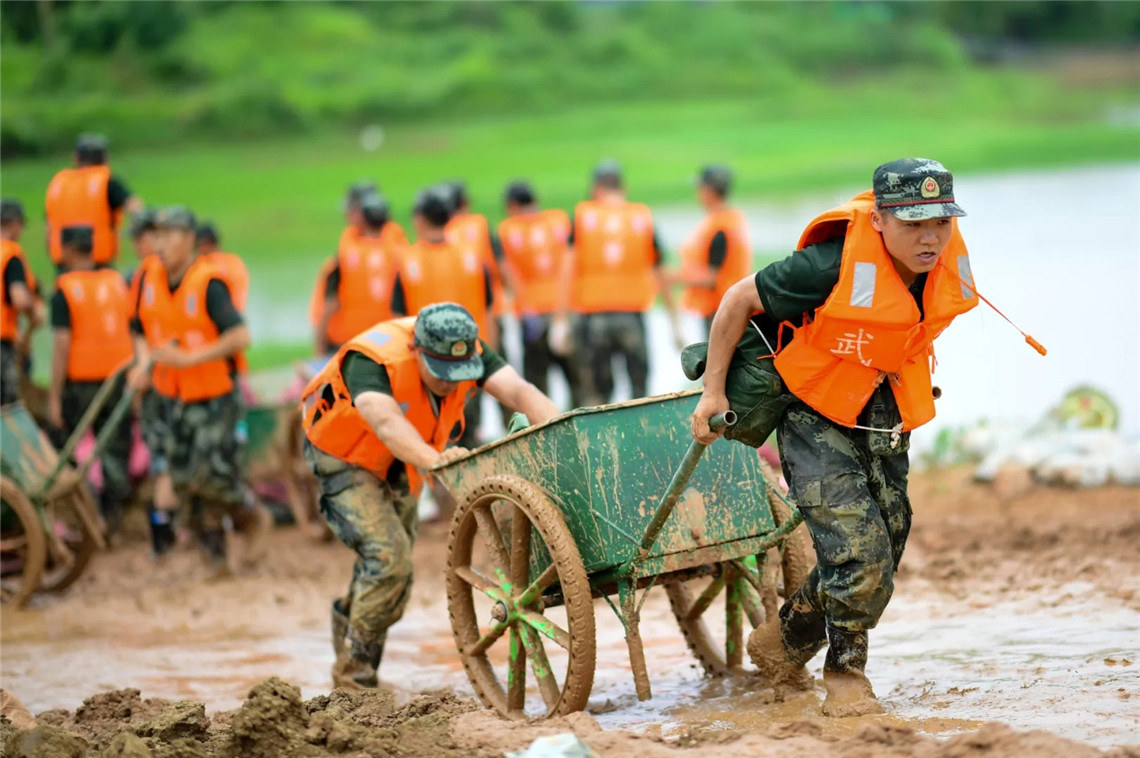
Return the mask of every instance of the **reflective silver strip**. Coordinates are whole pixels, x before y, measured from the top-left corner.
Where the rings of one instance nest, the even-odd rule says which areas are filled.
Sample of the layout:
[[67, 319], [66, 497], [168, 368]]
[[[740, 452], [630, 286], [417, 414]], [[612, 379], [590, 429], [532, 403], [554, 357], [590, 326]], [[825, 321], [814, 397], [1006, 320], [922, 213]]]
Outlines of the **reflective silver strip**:
[[876, 272], [876, 264], [867, 262], [856, 262], [850, 299], [850, 306], [855, 307], [872, 307], [875, 292]]
[[970, 299], [975, 297], [974, 287], [974, 283], [968, 255], [959, 255], [957, 262], [959, 277], [961, 285], [961, 292], [963, 299]]

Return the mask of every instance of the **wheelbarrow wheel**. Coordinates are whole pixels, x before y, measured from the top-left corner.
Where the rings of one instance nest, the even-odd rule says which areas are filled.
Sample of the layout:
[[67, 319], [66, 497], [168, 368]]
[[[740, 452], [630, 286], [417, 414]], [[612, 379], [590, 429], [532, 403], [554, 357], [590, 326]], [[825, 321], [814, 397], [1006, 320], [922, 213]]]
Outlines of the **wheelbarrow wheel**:
[[[778, 598], [799, 587], [810, 570], [812, 564], [808, 547], [802, 529], [796, 529], [778, 548], [774, 548], [761, 560], [735, 560], [717, 564], [712, 576], [671, 583], [665, 587], [671, 606], [687, 644], [708, 675], [718, 677], [756, 673], [745, 653], [745, 644], [751, 631], [776, 615]], [[779, 526], [792, 514], [780, 495], [782, 490], [775, 472], [765, 463], [760, 463], [775, 524]]]
[[47, 536], [47, 563], [40, 584], [40, 589], [47, 592], [61, 592], [72, 585], [82, 575], [93, 556], [102, 545], [101, 533], [104, 527], [93, 497], [89, 489], [77, 481], [72, 474], [57, 485], [45, 506], [45, 519], [51, 531]]
[[37, 589], [47, 560], [47, 547], [43, 524], [38, 513], [30, 500], [11, 479], [0, 476], [0, 510], [0, 594], [0, 600], [7, 604], [23, 607]]
[[[485, 705], [511, 718], [548, 717], [584, 710], [592, 688], [596, 656], [595, 624], [591, 592], [583, 562], [559, 508], [539, 487], [512, 476], [492, 476], [483, 481], [470, 492], [458, 508], [451, 522], [446, 579], [450, 620], [457, 648], [476, 694]], [[529, 667], [533, 689], [528, 694], [527, 681]]]

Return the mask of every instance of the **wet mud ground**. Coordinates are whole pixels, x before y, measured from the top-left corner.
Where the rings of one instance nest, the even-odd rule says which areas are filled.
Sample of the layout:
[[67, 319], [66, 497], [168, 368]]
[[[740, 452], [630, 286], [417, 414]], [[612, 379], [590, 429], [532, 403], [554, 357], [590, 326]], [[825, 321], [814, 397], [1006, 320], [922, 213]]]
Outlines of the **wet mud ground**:
[[[103, 556], [75, 588], [61, 598], [40, 599], [27, 610], [4, 609], [0, 623], [0, 679], [46, 726], [40, 741], [79, 735], [87, 745], [37, 753], [21, 743], [3, 754], [106, 755], [497, 755], [524, 747], [538, 735], [574, 730], [603, 755], [734, 755], [1063, 756], [1140, 753], [1140, 492], [1122, 487], [1083, 491], [1038, 488], [1012, 473], [991, 486], [974, 486], [963, 469], [914, 476], [915, 524], [891, 606], [871, 638], [870, 677], [887, 708], [886, 715], [834, 721], [820, 717], [821, 689], [783, 703], [748, 680], [705, 679], [681, 638], [662, 590], [654, 590], [644, 608], [642, 626], [655, 698], [637, 702], [620, 625], [605, 603], [598, 602], [598, 667], [588, 713], [541, 724], [508, 724], [477, 706], [454, 649], [440, 575], [446, 558], [445, 525], [424, 524], [416, 550], [416, 586], [408, 614], [391, 632], [381, 674], [395, 698], [328, 697], [332, 654], [328, 633], [328, 601], [346, 585], [353, 556], [339, 544], [317, 544], [293, 529], [280, 530], [268, 562], [249, 575], [212, 583], [194, 552], [185, 550], [156, 568], [140, 543]], [[10, 740], [31, 738], [3, 725]], [[818, 675], [822, 654], [811, 665]]]

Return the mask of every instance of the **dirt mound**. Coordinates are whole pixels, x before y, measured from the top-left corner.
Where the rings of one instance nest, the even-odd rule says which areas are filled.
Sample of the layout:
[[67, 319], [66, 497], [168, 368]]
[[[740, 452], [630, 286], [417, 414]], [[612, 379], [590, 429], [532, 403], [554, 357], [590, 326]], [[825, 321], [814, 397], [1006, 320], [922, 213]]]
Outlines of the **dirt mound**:
[[0, 716], [3, 755], [13, 758], [321, 758], [334, 755], [355, 758], [391, 758], [411, 756], [438, 758], [488, 758], [524, 748], [537, 738], [572, 731], [602, 755], [644, 758], [778, 756], [782, 758], [808, 758], [824, 754], [841, 758], [983, 758], [1140, 758], [1140, 750], [1123, 747], [1108, 753], [1043, 732], [1017, 732], [1002, 724], [988, 724], [975, 731], [940, 742], [910, 729], [872, 719], [852, 720], [853, 728], [842, 737], [827, 733], [816, 720], [773, 724], [764, 732], [691, 729], [669, 738], [601, 729], [594, 717], [585, 712], [541, 722], [506, 721], [448, 693], [422, 695], [399, 707], [390, 691], [351, 692], [340, 690], [302, 702], [298, 688], [274, 676], [256, 685], [241, 708], [208, 719], [201, 703], [142, 700], [137, 690], [121, 690], [90, 698], [73, 714], [58, 710], [42, 714], [36, 728], [20, 731]]

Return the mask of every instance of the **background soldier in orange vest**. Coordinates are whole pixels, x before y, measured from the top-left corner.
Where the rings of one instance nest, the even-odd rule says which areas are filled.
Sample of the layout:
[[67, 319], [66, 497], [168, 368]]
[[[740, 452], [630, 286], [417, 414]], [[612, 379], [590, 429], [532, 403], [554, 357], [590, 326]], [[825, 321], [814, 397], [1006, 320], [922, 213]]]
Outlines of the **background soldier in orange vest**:
[[239, 255], [221, 250], [220, 245], [220, 236], [216, 227], [212, 222], [200, 222], [195, 231], [195, 245], [198, 256], [204, 257], [215, 266], [229, 290], [235, 306], [240, 313], [244, 313], [248, 300], [250, 283], [247, 266]]
[[780, 322], [790, 322], [795, 330], [773, 363], [791, 394], [778, 426], [781, 458], [792, 498], [802, 513], [816, 548], [817, 564], [806, 581], [781, 607], [779, 619], [755, 630], [747, 648], [756, 665], [779, 686], [811, 687], [805, 664], [826, 644], [824, 715], [845, 716], [882, 712], [864, 672], [869, 634], [886, 607], [911, 524], [911, 508], [907, 494], [909, 430], [934, 416], [930, 378], [933, 339], [953, 318], [978, 304], [967, 254], [954, 217], [966, 215], [954, 200], [952, 175], [939, 163], [924, 159], [900, 159], [876, 168], [871, 190], [815, 220], [804, 233], [798, 252], [731, 286], [714, 319], [702, 394], [692, 420], [694, 438], [707, 443], [718, 436], [709, 431], [706, 419], [729, 408], [725, 379], [772, 352]]
[[[103, 383], [132, 359], [132, 343], [129, 326], [130, 300], [126, 283], [118, 272], [108, 268], [96, 269], [93, 257], [94, 233], [88, 226], [68, 226], [61, 230], [61, 261], [66, 269], [56, 280], [56, 290], [51, 301], [51, 324], [53, 332], [53, 354], [48, 416], [50, 424], [61, 433], [59, 443], [73, 432]], [[100, 456], [104, 485], [98, 501], [110, 534], [118, 532], [123, 505], [130, 492], [128, 465], [131, 443], [131, 430], [129, 421], [120, 421]], [[125, 383], [120, 376], [106, 404], [95, 418], [93, 430], [97, 435], [108, 422]]]
[[608, 402], [614, 389], [613, 357], [623, 358], [634, 398], [647, 395], [649, 366], [645, 315], [660, 292], [670, 319], [678, 351], [683, 344], [663, 261], [663, 254], [648, 206], [626, 201], [620, 167], [610, 160], [599, 165], [594, 173], [592, 199], [576, 206], [570, 238], [571, 252], [564, 267], [564, 290], [569, 296], [551, 336], [555, 346], [563, 354], [568, 349], [566, 309], [574, 314], [572, 358], [578, 377], [581, 404], [589, 406]]
[[401, 618], [410, 595], [412, 576], [412, 545], [417, 532], [417, 497], [428, 469], [467, 450], [458, 447], [442, 453], [456, 426], [462, 423], [466, 397], [481, 387], [502, 403], [525, 414], [531, 423], [540, 423], [559, 413], [551, 401], [523, 379], [480, 336], [474, 317], [457, 303], [442, 303], [425, 306], [417, 316], [382, 323], [348, 341], [303, 391], [304, 453], [320, 483], [320, 507], [332, 531], [358, 555], [347, 595], [332, 603], [332, 638], [337, 660], [332, 670], [335, 687], [375, 687], [388, 628]]
[[[23, 366], [30, 347], [31, 335], [43, 320], [42, 307], [36, 295], [36, 282], [19, 242], [25, 222], [22, 205], [14, 199], [6, 198], [0, 201], [0, 275], [2, 279], [2, 296], [0, 300], [0, 405], [18, 401]], [[25, 319], [25, 326], [21, 332], [19, 321], [21, 314]]]
[[[453, 181], [444, 185], [450, 196], [452, 214], [445, 230], [445, 236], [449, 243], [465, 252], [472, 251], [480, 257], [490, 273], [493, 299], [492, 310], [498, 336], [502, 336], [502, 318], [508, 309], [508, 286], [500, 266], [504, 253], [500, 240], [484, 215], [471, 212], [466, 185], [463, 181]], [[506, 355], [501, 344], [497, 344], [496, 348], [501, 354]]]
[[523, 352], [523, 377], [547, 394], [549, 369], [558, 367], [571, 390], [571, 406], [575, 407], [575, 383], [569, 362], [565, 356], [556, 354], [550, 347], [550, 326], [561, 300], [563, 266], [567, 255], [570, 224], [566, 212], [556, 209], [540, 210], [533, 190], [527, 182], [519, 181], [510, 184], [505, 191], [506, 219], [500, 223], [498, 230], [503, 250], [503, 277], [511, 282], [516, 313], [521, 323]]
[[[155, 482], [153, 501], [148, 504], [148, 522], [152, 544], [152, 555], [157, 559], [164, 555], [175, 545], [176, 537], [173, 526], [173, 520], [178, 501], [173, 489], [169, 471], [169, 446], [171, 438], [171, 416], [176, 392], [172, 371], [169, 367], [154, 367], [152, 371], [152, 379], [139, 400], [139, 422], [143, 438], [149, 452], [149, 471]], [[132, 215], [130, 233], [139, 261], [138, 265], [127, 277], [130, 294], [132, 331], [134, 339], [146, 341], [147, 337], [138, 333], [140, 308], [153, 309], [155, 304], [153, 298], [149, 304], [142, 304], [140, 282], [145, 270], [153, 283], [157, 276], [165, 282], [165, 271], [156, 250], [157, 210], [145, 209]], [[153, 346], [163, 344], [155, 333]]]
[[[246, 564], [257, 562], [273, 520], [269, 512], [254, 500], [244, 485], [242, 457], [246, 435], [243, 404], [237, 381], [236, 356], [249, 345], [249, 333], [220, 273], [209, 260], [197, 257], [194, 247], [196, 225], [194, 215], [183, 207], [164, 209], [157, 218], [157, 246], [162, 268], [141, 273], [139, 315], [134, 327], [136, 355], [141, 362], [149, 355], [156, 362], [155, 380], [169, 378], [176, 397], [171, 413], [171, 435], [168, 447], [170, 480], [177, 498], [190, 504], [202, 544], [219, 575], [233, 570], [227, 559], [225, 532], [227, 515], [249, 538], [244, 557]], [[145, 388], [151, 379], [141, 371], [132, 371], [131, 382]]]
[[704, 318], [705, 334], [710, 330], [713, 316], [727, 289], [750, 271], [751, 253], [746, 219], [740, 211], [727, 205], [727, 197], [731, 187], [732, 175], [729, 169], [721, 166], [707, 166], [700, 171], [697, 187], [697, 198], [707, 214], [681, 249], [682, 266], [672, 279], [684, 287], [681, 304], [682, 308]]
[[396, 235], [386, 232], [392, 224], [388, 202], [381, 196], [374, 192], [359, 199], [357, 209], [364, 231], [344, 242], [325, 281], [324, 303], [317, 329], [317, 335], [326, 335], [326, 343], [320, 346], [327, 352], [335, 351], [341, 344], [372, 325], [392, 318], [391, 298], [400, 255], [407, 243], [402, 230]]
[[[310, 302], [310, 321], [315, 330], [314, 339], [316, 355], [326, 355], [336, 351], [342, 343], [356, 334], [359, 329], [352, 331], [326, 311], [330, 294], [340, 290], [339, 271], [344, 257], [362, 236], [369, 233], [369, 226], [363, 208], [365, 198], [373, 205], [378, 201], [386, 207], [387, 203], [383, 199], [375, 182], [371, 180], [361, 180], [350, 185], [344, 203], [344, 209], [348, 225], [343, 231], [339, 240], [337, 254], [323, 262]], [[407, 246], [408, 242], [404, 229], [389, 217], [389, 213], [384, 211], [385, 222], [380, 226], [380, 244], [387, 250], [394, 251]], [[375, 218], [379, 215], [374, 209], [370, 214]]]
[[[413, 209], [413, 220], [417, 241], [403, 252], [400, 269], [395, 278], [392, 299], [392, 311], [396, 316], [414, 315], [428, 305], [440, 302], [457, 302], [474, 316], [481, 337], [494, 349], [498, 350], [499, 336], [492, 310], [493, 300], [493, 273], [483, 257], [472, 249], [462, 249], [446, 241], [445, 230], [451, 215], [451, 201], [446, 187], [435, 187], [421, 192]], [[472, 448], [479, 446], [479, 428], [481, 421], [481, 397], [476, 393], [470, 398], [465, 414], [467, 421], [463, 435], [458, 441], [461, 446]]]
[[60, 234], [64, 227], [72, 225], [84, 225], [92, 227], [94, 240], [93, 258], [96, 264], [102, 266], [110, 265], [115, 261], [118, 251], [118, 230], [124, 211], [135, 213], [142, 210], [142, 202], [131, 194], [124, 182], [112, 173], [107, 163], [108, 144], [105, 136], [94, 134], [83, 134], [77, 139], [75, 156], [76, 168], [62, 169], [54, 176], [47, 189], [45, 201], [49, 254], [58, 271], [62, 269]]

